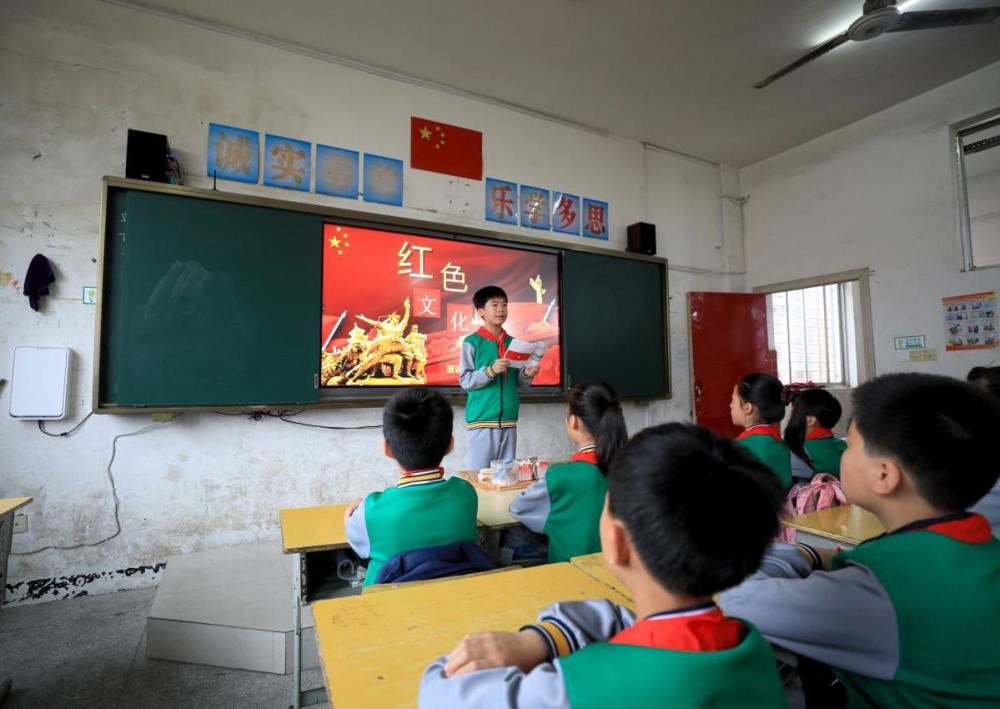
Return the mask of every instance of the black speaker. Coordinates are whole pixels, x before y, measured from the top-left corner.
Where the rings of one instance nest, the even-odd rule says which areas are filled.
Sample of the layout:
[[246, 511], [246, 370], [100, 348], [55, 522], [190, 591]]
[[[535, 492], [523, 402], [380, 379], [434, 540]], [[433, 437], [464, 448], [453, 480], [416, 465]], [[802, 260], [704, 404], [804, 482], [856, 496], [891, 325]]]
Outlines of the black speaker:
[[640, 222], [627, 226], [627, 251], [648, 255], [655, 255], [656, 251], [656, 228], [654, 224]]
[[168, 182], [167, 175], [167, 157], [169, 150], [167, 136], [138, 130], [129, 129], [127, 138], [126, 173], [127, 178], [138, 179], [157, 182]]

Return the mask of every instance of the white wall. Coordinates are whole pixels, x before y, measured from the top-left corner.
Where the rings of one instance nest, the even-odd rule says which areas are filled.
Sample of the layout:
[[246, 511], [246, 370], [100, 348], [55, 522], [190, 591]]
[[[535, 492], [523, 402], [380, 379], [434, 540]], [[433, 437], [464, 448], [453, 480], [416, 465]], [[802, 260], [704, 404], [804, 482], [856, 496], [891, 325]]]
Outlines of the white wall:
[[[740, 174], [743, 190], [751, 197], [745, 208], [745, 238], [749, 287], [865, 267], [872, 268], [872, 301], [877, 374], [893, 371], [924, 371], [964, 377], [970, 367], [996, 361], [999, 351], [946, 352], [941, 297], [1000, 289], [1000, 269], [962, 273], [949, 124], [1000, 106], [1000, 66], [999, 62], [939, 88], [742, 170]], [[925, 334], [928, 347], [938, 349], [937, 361], [899, 364], [894, 357], [893, 335]]]
[[[661, 251], [689, 270], [671, 273], [671, 322], [674, 399], [624, 407], [630, 428], [690, 415], [684, 290], [742, 287], [714, 271], [742, 269], [739, 209], [719, 198], [720, 191], [739, 192], [736, 172], [642, 147], [639, 143], [564, 126], [503, 108], [375, 76], [312, 57], [119, 6], [87, 0], [5, 0], [0, 6], [0, 319], [0, 372], [9, 371], [11, 350], [19, 344], [71, 346], [76, 354], [72, 418], [48, 427], [59, 432], [76, 424], [89, 409], [92, 371], [94, 308], [80, 303], [81, 287], [95, 284], [101, 176], [123, 174], [126, 130], [130, 127], [168, 134], [194, 186], [203, 186], [208, 122], [218, 122], [407, 159], [409, 116], [418, 115], [483, 130], [486, 174], [602, 198], [611, 203], [611, 248], [623, 249], [625, 225], [642, 219], [660, 225]], [[157, 430], [119, 441], [113, 469], [121, 502], [122, 535], [98, 546], [12, 557], [9, 572], [16, 585], [7, 600], [44, 599], [155, 583], [159, 563], [175, 553], [244, 542], [277, 539], [278, 508], [347, 500], [394, 481], [393, 465], [379, 454], [378, 431], [325, 431], [274, 421], [191, 413]], [[72, 438], [44, 438], [31, 423], [0, 416], [0, 496], [30, 495], [29, 532], [15, 536], [15, 553], [49, 545], [71, 546], [96, 541], [114, 531], [111, 496], [106, 471], [114, 436], [149, 425], [148, 416], [94, 416]], [[227, 182], [223, 189], [401, 215], [448, 224], [484, 227], [482, 184], [407, 170], [403, 209]], [[529, 405], [522, 408], [521, 453], [567, 454], [561, 405]], [[17, 285], [36, 251], [52, 259], [58, 279], [40, 314], [31, 312]], [[379, 409], [314, 411], [300, 418], [332, 426], [379, 422]], [[464, 458], [464, 435], [458, 431], [456, 451], [444, 463], [454, 470]], [[7, 408], [7, 391], [0, 391], [0, 407]]]

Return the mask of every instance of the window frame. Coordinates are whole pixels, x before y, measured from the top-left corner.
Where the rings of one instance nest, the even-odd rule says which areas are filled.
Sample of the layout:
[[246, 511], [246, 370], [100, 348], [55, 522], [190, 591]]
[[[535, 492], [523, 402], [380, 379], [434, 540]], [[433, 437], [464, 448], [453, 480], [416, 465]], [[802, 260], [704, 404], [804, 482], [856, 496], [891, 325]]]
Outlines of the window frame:
[[[870, 270], [865, 268], [753, 287], [752, 292], [767, 295], [782, 292], [832, 285], [846, 285], [857, 282], [859, 302], [855, 308], [859, 321], [856, 325], [857, 334], [847, 332], [846, 310], [848, 306], [844, 294], [844, 287], [841, 288], [841, 329], [842, 367], [844, 383], [830, 385], [835, 388], [850, 388], [876, 375], [870, 287]], [[849, 349], [856, 336], [860, 337], [857, 343], [857, 381], [852, 381], [850, 364], [853, 360]]]
[[972, 239], [971, 220], [969, 209], [964, 152], [962, 142], [964, 135], [1000, 124], [1000, 106], [949, 126], [952, 153], [953, 171], [955, 176], [958, 223], [957, 227], [960, 241], [962, 265], [961, 272], [968, 272], [1000, 268], [1000, 263], [977, 266], [974, 259]]

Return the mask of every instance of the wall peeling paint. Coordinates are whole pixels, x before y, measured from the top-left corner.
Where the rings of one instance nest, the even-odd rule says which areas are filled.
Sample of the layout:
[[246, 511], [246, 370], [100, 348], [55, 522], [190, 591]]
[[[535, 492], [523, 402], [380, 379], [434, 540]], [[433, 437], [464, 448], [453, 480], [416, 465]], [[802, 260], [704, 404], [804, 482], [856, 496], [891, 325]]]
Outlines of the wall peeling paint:
[[5, 605], [31, 604], [97, 594], [117, 590], [155, 586], [166, 567], [166, 561], [144, 565], [108, 571], [29, 580], [7, 585]]

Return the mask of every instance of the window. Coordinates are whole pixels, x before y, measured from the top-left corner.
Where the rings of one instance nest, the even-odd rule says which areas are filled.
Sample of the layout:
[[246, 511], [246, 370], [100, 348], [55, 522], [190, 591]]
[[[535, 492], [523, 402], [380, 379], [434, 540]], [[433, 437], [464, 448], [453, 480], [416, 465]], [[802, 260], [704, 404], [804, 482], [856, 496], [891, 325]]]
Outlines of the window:
[[846, 386], [849, 380], [845, 375], [845, 301], [845, 282], [771, 293], [768, 297], [768, 317], [772, 345], [777, 354], [777, 367], [779, 379], [786, 383], [811, 381], [817, 384]]
[[1000, 266], [1000, 109], [952, 126], [955, 143], [955, 153], [958, 164], [960, 229], [962, 240], [964, 266], [965, 270]]

